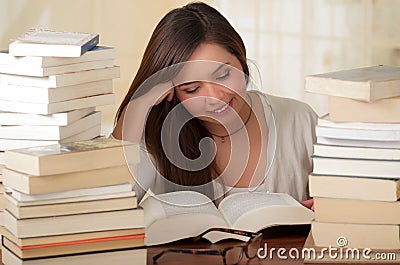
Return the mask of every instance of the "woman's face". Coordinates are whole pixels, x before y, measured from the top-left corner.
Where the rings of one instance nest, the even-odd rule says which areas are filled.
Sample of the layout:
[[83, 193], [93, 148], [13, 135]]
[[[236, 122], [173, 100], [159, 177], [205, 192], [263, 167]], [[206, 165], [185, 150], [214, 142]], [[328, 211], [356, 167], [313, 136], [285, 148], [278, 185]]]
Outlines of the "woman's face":
[[243, 98], [246, 92], [246, 81], [241, 64], [237, 58], [220, 45], [211, 43], [204, 43], [198, 46], [178, 75], [173, 81], [175, 86], [175, 95], [189, 112], [195, 117], [205, 122], [218, 123], [227, 123], [231, 122], [237, 118], [244, 104]]

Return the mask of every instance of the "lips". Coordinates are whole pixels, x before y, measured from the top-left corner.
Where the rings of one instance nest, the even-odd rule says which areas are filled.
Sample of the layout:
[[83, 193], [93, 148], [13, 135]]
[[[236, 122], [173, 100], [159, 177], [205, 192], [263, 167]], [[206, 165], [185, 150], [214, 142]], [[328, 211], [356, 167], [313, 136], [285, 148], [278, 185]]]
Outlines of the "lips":
[[220, 114], [227, 110], [228, 110], [229, 106], [233, 105], [232, 104], [232, 100], [231, 99], [228, 103], [217, 109], [211, 111], [211, 112], [216, 114]]

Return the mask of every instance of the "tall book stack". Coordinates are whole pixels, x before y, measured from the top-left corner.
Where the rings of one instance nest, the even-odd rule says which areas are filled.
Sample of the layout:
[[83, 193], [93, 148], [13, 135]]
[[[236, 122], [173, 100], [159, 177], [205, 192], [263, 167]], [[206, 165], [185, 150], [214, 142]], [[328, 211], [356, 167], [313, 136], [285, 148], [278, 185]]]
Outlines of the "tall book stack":
[[62, 144], [11, 150], [5, 152], [6, 167], [4, 168], [5, 204], [2, 249], [2, 260], [5, 265], [24, 264], [76, 264], [77, 260], [87, 260], [77, 264], [112, 264], [115, 258], [120, 259], [120, 264], [146, 264], [146, 251], [143, 247], [145, 234], [143, 209], [138, 207], [136, 195], [132, 188], [133, 179], [124, 155], [128, 153], [129, 163], [136, 163], [139, 159], [139, 150], [137, 145], [118, 140], [99, 137], [93, 140], [80, 141]]
[[67, 32], [62, 32], [34, 29], [28, 31], [10, 44], [9, 49], [0, 51], [0, 164], [4, 164], [4, 151], [19, 148], [23, 148], [92, 139], [100, 135], [101, 125], [101, 113], [94, 108], [98, 106], [113, 104], [114, 98], [112, 87], [112, 79], [119, 77], [119, 66], [114, 66], [115, 52], [112, 47], [96, 46], [100, 40], [98, 34]]
[[[329, 262], [377, 262], [377, 253], [384, 253], [387, 262], [399, 263], [400, 259], [400, 143], [400, 67], [374, 66], [310, 76], [306, 77], [306, 91], [329, 95], [329, 114], [320, 118], [316, 127], [317, 143], [314, 147], [313, 162], [313, 172], [309, 177], [310, 194], [314, 199], [315, 218], [311, 229], [313, 245], [326, 248], [330, 246], [347, 251], [352, 248], [359, 248], [359, 256], [343, 255], [342, 258], [330, 259]], [[362, 253], [364, 249], [371, 249], [366, 258]]]

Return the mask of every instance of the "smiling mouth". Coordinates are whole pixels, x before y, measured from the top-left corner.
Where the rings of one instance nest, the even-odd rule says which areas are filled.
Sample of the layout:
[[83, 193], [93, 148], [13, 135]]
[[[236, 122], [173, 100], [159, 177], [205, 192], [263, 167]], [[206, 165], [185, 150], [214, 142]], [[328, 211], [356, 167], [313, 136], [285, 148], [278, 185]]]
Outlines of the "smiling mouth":
[[231, 99], [229, 102], [220, 108], [212, 111], [210, 112], [215, 113], [219, 114], [227, 110], [230, 105], [231, 105], [232, 101]]

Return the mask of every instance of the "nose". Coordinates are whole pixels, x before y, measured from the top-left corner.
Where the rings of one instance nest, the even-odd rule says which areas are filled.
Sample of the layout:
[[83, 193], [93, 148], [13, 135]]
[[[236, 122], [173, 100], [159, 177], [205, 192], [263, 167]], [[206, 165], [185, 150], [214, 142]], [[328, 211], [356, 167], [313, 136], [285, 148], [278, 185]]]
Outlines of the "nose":
[[211, 104], [221, 104], [221, 101], [223, 101], [224, 95], [224, 90], [221, 86], [211, 83], [205, 83], [204, 88], [205, 93], [204, 95], [206, 98], [206, 103]]

